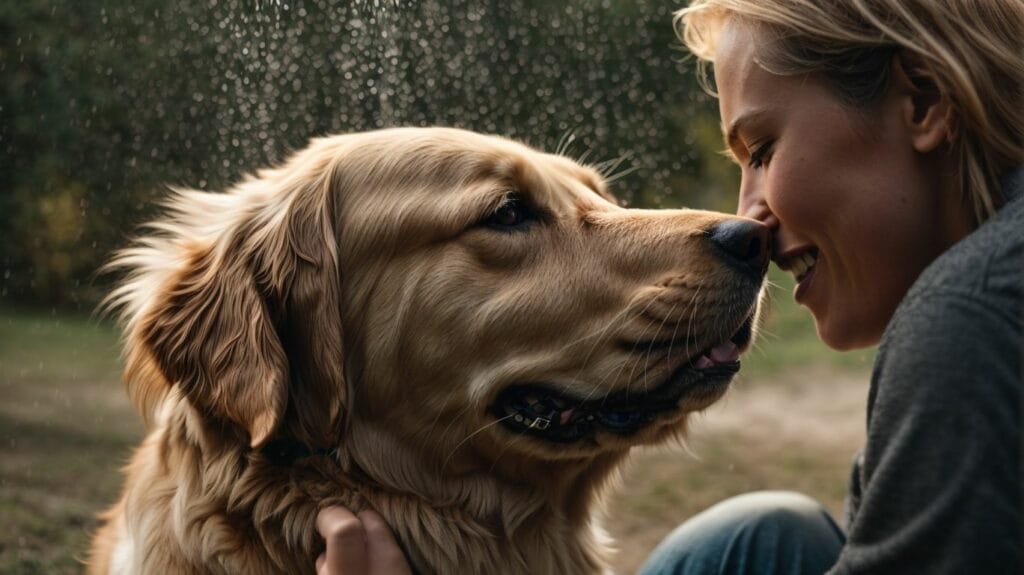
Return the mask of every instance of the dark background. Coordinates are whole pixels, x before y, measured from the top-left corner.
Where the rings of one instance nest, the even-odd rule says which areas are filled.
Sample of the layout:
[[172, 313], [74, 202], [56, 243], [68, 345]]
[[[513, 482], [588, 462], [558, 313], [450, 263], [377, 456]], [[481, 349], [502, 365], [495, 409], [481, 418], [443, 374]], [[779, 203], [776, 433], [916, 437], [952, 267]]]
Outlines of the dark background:
[[[120, 383], [119, 332], [110, 321], [92, 313], [114, 279], [95, 272], [156, 210], [169, 185], [221, 191], [247, 172], [279, 161], [314, 136], [398, 125], [447, 125], [506, 135], [592, 163], [616, 161], [614, 191], [633, 206], [734, 209], [739, 172], [717, 153], [722, 147], [715, 102], [698, 88], [692, 60], [687, 60], [672, 27], [672, 14], [685, 0], [368, 0], [336, 2], [298, 0], [0, 0], [0, 574], [79, 574], [100, 511], [116, 501], [122, 481], [119, 471], [145, 432]], [[864, 397], [871, 352], [837, 355], [819, 343], [807, 313], [791, 302], [792, 277], [774, 271], [771, 311], [730, 395], [694, 422], [686, 450], [640, 451], [610, 499], [608, 529], [621, 542], [615, 569], [632, 573], [659, 540], [684, 519], [731, 495], [761, 489], [793, 489], [812, 495], [840, 514], [850, 458], [862, 441]]]
[[248, 171], [277, 162], [315, 136], [401, 125], [445, 125], [510, 136], [550, 151], [567, 142], [567, 154], [592, 163], [620, 159], [614, 191], [632, 205], [648, 207], [692, 205], [731, 211], [736, 177], [716, 154], [721, 145], [714, 102], [698, 88], [694, 71], [674, 33], [671, 16], [679, 3], [661, 0], [452, 0], [372, 0], [337, 2], [319, 0], [105, 0], [7, 0], [0, 9], [0, 304], [90, 311], [108, 288], [109, 279], [95, 273], [113, 250], [126, 244], [136, 226], [149, 218], [169, 185], [220, 191]]

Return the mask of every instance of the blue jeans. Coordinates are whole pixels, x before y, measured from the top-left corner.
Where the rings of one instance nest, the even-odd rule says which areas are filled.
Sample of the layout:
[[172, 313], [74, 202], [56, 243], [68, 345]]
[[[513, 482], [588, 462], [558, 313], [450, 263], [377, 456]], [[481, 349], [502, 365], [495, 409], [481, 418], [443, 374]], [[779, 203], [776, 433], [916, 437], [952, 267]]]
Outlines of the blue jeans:
[[639, 575], [821, 575], [835, 564], [846, 537], [822, 505], [801, 494], [781, 491], [764, 491], [737, 496], [724, 501], [687, 520], [661, 542], [640, 570]]

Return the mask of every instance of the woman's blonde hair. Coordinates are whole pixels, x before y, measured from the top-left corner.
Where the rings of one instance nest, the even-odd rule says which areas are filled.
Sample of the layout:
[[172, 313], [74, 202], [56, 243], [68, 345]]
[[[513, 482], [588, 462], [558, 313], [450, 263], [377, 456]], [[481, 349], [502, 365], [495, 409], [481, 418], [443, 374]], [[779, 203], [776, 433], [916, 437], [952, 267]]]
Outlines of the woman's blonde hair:
[[769, 72], [786, 75], [808, 73], [820, 74], [844, 101], [861, 108], [877, 101], [887, 91], [892, 55], [902, 51], [912, 52], [934, 76], [938, 89], [948, 98], [956, 115], [952, 152], [960, 164], [959, 193], [971, 195], [976, 223], [985, 221], [1004, 203], [999, 180], [1002, 174], [1024, 162], [1024, 51], [1020, 37], [1024, 31], [1024, 3], [1019, 0], [695, 0], [675, 14], [676, 29], [683, 42], [700, 60], [700, 75], [707, 88], [707, 63], [713, 62], [718, 31], [726, 20], [734, 17], [755, 28], [766, 45], [758, 47], [757, 63]]

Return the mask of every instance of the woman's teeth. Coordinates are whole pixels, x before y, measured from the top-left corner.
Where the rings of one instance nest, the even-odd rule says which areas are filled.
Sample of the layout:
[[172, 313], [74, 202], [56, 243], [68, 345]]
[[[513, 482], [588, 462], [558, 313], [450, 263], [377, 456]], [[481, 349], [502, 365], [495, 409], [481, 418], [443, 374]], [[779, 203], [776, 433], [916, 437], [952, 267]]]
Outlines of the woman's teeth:
[[816, 255], [812, 255], [809, 251], [796, 257], [789, 262], [788, 270], [793, 274], [797, 282], [802, 281], [809, 271], [816, 263]]

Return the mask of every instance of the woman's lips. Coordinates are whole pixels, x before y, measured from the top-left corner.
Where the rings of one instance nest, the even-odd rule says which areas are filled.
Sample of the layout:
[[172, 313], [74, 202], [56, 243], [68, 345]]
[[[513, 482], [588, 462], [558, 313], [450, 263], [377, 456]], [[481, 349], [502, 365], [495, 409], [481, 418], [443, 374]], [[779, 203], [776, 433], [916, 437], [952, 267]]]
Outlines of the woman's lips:
[[822, 262], [821, 256], [819, 255], [813, 266], [809, 268], [807, 272], [803, 276], [797, 285], [794, 291], [794, 300], [798, 303], [802, 304], [811, 285]]
[[793, 298], [799, 303], [804, 299], [807, 291], [813, 282], [816, 271], [819, 266], [821, 255], [819, 249], [811, 244], [790, 249], [776, 258], [776, 262], [779, 268], [792, 274], [797, 283]]

